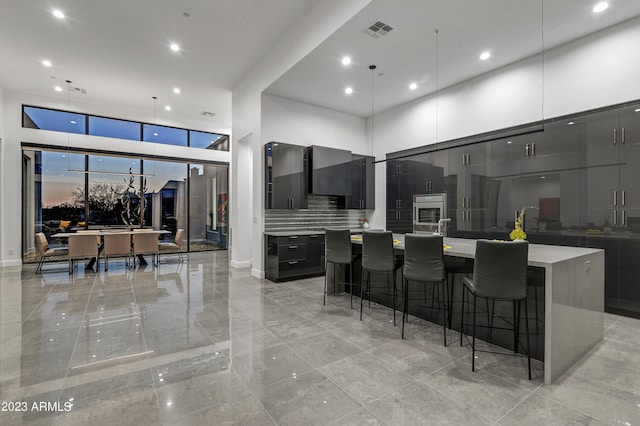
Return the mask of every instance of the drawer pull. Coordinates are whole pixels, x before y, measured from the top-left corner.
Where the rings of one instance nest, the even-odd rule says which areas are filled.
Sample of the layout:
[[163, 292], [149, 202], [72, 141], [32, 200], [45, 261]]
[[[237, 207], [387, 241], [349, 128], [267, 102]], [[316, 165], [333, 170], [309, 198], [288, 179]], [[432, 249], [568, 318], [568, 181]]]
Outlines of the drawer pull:
[[293, 265], [298, 264], [298, 261], [289, 261], [288, 263], [289, 265]]
[[299, 247], [296, 245], [292, 245], [287, 247], [292, 250], [294, 249], [296, 249]]

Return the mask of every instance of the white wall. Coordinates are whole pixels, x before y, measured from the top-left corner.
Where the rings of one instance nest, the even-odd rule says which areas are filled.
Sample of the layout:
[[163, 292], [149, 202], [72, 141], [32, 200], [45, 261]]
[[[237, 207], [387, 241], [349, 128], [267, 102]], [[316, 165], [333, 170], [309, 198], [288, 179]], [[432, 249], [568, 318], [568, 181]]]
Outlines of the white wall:
[[[0, 233], [2, 244], [0, 255], [0, 266], [21, 265], [21, 226], [22, 216], [21, 189], [22, 163], [21, 142], [27, 142], [62, 147], [68, 147], [88, 149], [104, 149], [124, 154], [141, 155], [155, 155], [181, 158], [198, 162], [211, 161], [229, 163], [232, 155], [226, 152], [148, 143], [134, 143], [128, 140], [82, 135], [22, 128], [22, 105], [24, 104], [90, 113], [119, 117], [123, 114], [121, 110], [104, 106], [97, 113], [96, 106], [75, 101], [70, 105], [64, 100], [5, 90], [2, 105], [2, 116], [4, 124], [4, 135], [0, 152], [0, 186], [0, 194], [2, 202], [0, 209]], [[157, 124], [180, 126], [180, 123], [157, 120]], [[223, 133], [223, 129], [210, 129], [210, 131]], [[134, 120], [145, 120], [145, 118], [129, 117]]]
[[364, 118], [272, 95], [262, 94], [262, 127], [261, 132], [262, 144], [272, 141], [276, 141], [304, 146], [317, 145], [334, 148], [349, 150], [357, 154], [367, 154], [365, 120]]
[[[264, 276], [263, 239], [264, 221], [263, 217], [264, 201], [263, 191], [264, 179], [261, 127], [261, 94], [271, 84], [368, 4], [372, 0], [351, 0], [347, 2], [339, 0], [326, 0], [316, 3], [305, 16], [296, 23], [273, 49], [252, 70], [234, 89], [232, 95], [232, 161], [230, 181], [231, 187], [231, 267], [252, 266], [252, 275], [260, 277]], [[250, 145], [247, 149], [240, 150], [236, 149], [240, 140]], [[246, 169], [251, 167], [252, 173], [251, 182], [247, 181]]]
[[[377, 160], [384, 159], [387, 153], [422, 146], [453, 139], [610, 105], [640, 99], [640, 56], [636, 53], [640, 42], [640, 16], [618, 25], [545, 52], [543, 69], [541, 56], [532, 57], [443, 90], [437, 94], [421, 98], [378, 114], [374, 116], [374, 150]], [[386, 171], [385, 163], [378, 163], [376, 171], [376, 211], [372, 218], [372, 227], [385, 227]]]

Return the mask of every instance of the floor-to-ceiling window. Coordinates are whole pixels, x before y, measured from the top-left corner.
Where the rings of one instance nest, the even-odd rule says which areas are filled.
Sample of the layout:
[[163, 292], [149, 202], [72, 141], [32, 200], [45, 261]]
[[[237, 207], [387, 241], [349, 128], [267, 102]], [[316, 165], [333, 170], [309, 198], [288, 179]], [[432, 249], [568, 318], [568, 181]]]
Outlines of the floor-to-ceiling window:
[[203, 164], [190, 165], [186, 162], [172, 161], [115, 155], [99, 155], [59, 151], [23, 150], [23, 257], [25, 262], [32, 262], [38, 259], [34, 242], [35, 233], [44, 232], [51, 245], [61, 243], [51, 236], [58, 232], [73, 231], [84, 228], [123, 227], [149, 227], [169, 231], [160, 238], [174, 240], [178, 230], [183, 229], [182, 251], [196, 251], [222, 249], [227, 249], [227, 186], [228, 174], [226, 165]]

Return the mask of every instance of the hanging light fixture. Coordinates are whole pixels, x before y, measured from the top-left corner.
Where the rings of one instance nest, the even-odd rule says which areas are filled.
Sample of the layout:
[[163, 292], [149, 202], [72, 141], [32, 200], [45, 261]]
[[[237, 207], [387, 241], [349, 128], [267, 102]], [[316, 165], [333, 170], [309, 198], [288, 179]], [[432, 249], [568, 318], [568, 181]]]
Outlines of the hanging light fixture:
[[374, 144], [374, 71], [378, 66], [371, 64], [369, 68], [371, 72], [371, 115], [370, 122], [371, 144], [371, 156], [375, 163]]

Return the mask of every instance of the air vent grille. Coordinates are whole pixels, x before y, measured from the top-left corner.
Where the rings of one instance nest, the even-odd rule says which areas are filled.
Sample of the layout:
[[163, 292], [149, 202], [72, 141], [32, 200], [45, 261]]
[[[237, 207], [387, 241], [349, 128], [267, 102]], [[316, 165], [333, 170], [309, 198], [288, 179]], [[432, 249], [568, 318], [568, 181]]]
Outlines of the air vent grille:
[[87, 91], [86, 89], [77, 87], [69, 86], [69, 91], [72, 92], [76, 92], [87, 95]]
[[389, 33], [394, 28], [381, 21], [376, 20], [370, 25], [365, 29], [364, 28], [363, 33], [374, 38], [378, 39], [383, 36]]

